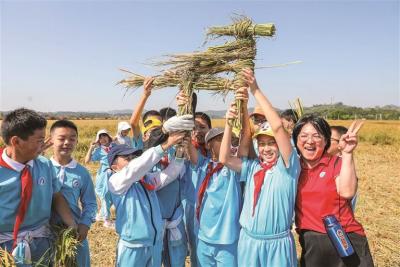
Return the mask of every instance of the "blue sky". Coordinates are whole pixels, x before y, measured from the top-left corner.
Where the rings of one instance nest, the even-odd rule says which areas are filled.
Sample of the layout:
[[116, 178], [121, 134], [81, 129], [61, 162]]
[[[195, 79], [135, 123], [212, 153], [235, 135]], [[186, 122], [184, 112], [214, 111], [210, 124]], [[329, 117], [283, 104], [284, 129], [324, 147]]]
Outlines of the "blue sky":
[[[258, 49], [256, 66], [267, 66], [300, 60], [302, 64], [256, 70], [256, 76], [260, 86], [276, 107], [287, 108], [289, 100], [301, 97], [305, 106], [322, 103], [339, 102], [363, 107], [392, 104], [400, 105], [399, 88], [399, 1], [208, 1], [0, 1], [1, 15], [1, 71], [0, 110], [8, 110], [23, 106], [42, 111], [105, 111], [119, 109], [133, 108], [139, 99], [142, 89], [128, 93], [121, 87], [114, 84], [126, 75], [117, 69], [124, 68], [145, 75], [157, 74], [157, 70], [145, 64], [151, 59], [156, 59], [167, 53], [187, 52], [204, 49], [205, 30], [208, 26], [229, 24], [231, 16], [236, 13], [249, 16], [257, 23], [274, 22], [277, 29], [276, 37], [270, 39], [260, 38], [257, 45]], [[153, 92], [145, 109], [173, 106], [177, 88], [167, 88]], [[198, 110], [218, 110], [225, 109], [232, 97], [225, 99], [200, 92]], [[223, 39], [208, 44], [214, 45], [223, 43]], [[249, 105], [253, 106], [255, 102], [252, 98]]]

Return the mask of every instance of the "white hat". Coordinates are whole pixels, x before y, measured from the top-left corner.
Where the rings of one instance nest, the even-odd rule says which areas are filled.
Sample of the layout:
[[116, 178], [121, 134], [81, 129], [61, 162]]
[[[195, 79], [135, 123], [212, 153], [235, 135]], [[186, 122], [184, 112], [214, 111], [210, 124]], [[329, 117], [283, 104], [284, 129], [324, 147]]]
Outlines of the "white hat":
[[107, 134], [110, 138], [112, 141], [112, 137], [111, 136], [106, 129], [102, 129], [98, 131], [96, 135], [96, 139], [95, 142], [98, 142], [101, 134]]
[[132, 129], [131, 128], [131, 126], [126, 121], [122, 121], [118, 123], [118, 132], [120, 135], [121, 131]]

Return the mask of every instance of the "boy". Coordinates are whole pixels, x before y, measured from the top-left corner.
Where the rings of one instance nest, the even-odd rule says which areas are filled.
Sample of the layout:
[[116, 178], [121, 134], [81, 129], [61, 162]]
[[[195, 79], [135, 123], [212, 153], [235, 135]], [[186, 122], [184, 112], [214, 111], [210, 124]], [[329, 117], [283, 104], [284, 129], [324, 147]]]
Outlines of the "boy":
[[[161, 262], [158, 261], [161, 250], [163, 223], [157, 197], [155, 191], [165, 186], [177, 178], [183, 167], [182, 153], [176, 155], [176, 159], [171, 161], [167, 168], [160, 172], [148, 173], [161, 159], [165, 151], [172, 146], [181, 142], [185, 136], [185, 132], [175, 132], [169, 134], [167, 141], [160, 145], [149, 149], [142, 154], [140, 150], [119, 145], [112, 149], [108, 157], [109, 163], [113, 173], [109, 179], [108, 183], [113, 202], [116, 208], [116, 231], [120, 237], [117, 252], [117, 266], [160, 266]], [[185, 127], [180, 127], [182, 131], [190, 130], [194, 125], [190, 125]]]
[[331, 132], [331, 144], [327, 152], [331, 155], [341, 156], [341, 152], [338, 145], [339, 143], [339, 141], [342, 135], [347, 133], [348, 129], [346, 127], [342, 126], [330, 126]]
[[21, 108], [10, 112], [5, 116], [1, 126], [1, 133], [6, 147], [0, 150], [0, 244], [1, 248], [11, 251], [18, 266], [29, 266], [33, 263], [37, 263], [41, 259], [43, 264], [47, 265], [51, 264], [51, 233], [49, 227], [49, 222], [52, 204], [63, 221], [67, 226], [76, 228], [76, 224], [66, 201], [60, 192], [60, 185], [50, 161], [40, 155], [44, 145], [46, 120], [33, 110]]
[[298, 116], [296, 111], [292, 109], [285, 109], [280, 115], [282, 122], [283, 126], [290, 136], [292, 135], [293, 129], [298, 120]]
[[78, 141], [78, 130], [76, 126], [73, 122], [66, 120], [58, 120], [50, 128], [51, 139], [53, 144], [53, 156], [51, 160], [58, 178], [62, 186], [60, 191], [70, 206], [75, 221], [78, 225], [78, 236], [81, 243], [78, 249], [76, 257], [78, 266], [86, 267], [90, 265], [90, 256], [88, 242], [86, 238], [90, 227], [95, 218], [97, 206], [93, 183], [90, 175], [86, 168], [71, 157]]
[[210, 151], [211, 157], [206, 158], [189, 146], [189, 156], [194, 170], [199, 180], [196, 190], [197, 194], [196, 198], [195, 219], [198, 225], [197, 246], [197, 258], [200, 266], [237, 266], [237, 243], [239, 236], [239, 221], [241, 197], [241, 190], [239, 180], [239, 173], [230, 170], [218, 161], [222, 137], [224, 131], [220, 128], [213, 128], [205, 135], [205, 142]]

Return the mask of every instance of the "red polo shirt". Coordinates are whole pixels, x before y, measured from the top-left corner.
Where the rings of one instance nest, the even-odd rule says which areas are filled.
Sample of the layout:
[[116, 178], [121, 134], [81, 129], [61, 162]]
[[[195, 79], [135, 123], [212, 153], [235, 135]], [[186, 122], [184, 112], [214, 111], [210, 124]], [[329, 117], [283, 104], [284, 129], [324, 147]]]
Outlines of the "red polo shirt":
[[353, 232], [365, 236], [364, 230], [361, 224], [356, 221], [351, 206], [350, 201], [340, 197], [337, 192], [335, 180], [340, 173], [342, 160], [336, 156], [331, 156], [325, 153], [318, 164], [314, 167], [309, 169], [302, 165], [302, 170], [299, 178], [296, 205], [296, 225], [299, 230], [310, 230], [322, 233], [326, 233], [322, 218], [327, 215], [335, 215], [338, 220], [346, 232]]

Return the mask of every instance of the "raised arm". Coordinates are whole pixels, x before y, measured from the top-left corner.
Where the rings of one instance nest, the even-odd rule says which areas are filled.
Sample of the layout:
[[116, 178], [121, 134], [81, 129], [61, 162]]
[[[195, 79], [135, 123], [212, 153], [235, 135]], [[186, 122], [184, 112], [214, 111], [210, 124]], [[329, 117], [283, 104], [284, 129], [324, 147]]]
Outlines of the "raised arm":
[[171, 133], [170, 134], [166, 142], [156, 147], [153, 147], [145, 151], [141, 156], [134, 159], [130, 161], [126, 167], [112, 175], [109, 179], [108, 183], [110, 191], [115, 194], [122, 194], [126, 192], [134, 182], [141, 180], [143, 176], [153, 168], [153, 166], [159, 162], [167, 149], [172, 146], [180, 142], [184, 138], [184, 133], [180, 132]]
[[354, 160], [353, 156], [353, 152], [357, 146], [358, 142], [357, 134], [361, 127], [363, 122], [354, 121], [349, 128], [347, 133], [341, 137], [338, 145], [342, 153], [342, 163], [340, 172], [339, 176], [335, 179], [338, 194], [342, 197], [347, 199], [351, 199], [355, 194], [357, 190], [357, 185], [358, 183], [356, 173]]
[[145, 105], [147, 101], [147, 100], [151, 94], [152, 86], [154, 79], [153, 77], [146, 77], [143, 84], [144, 88], [143, 94], [142, 95], [131, 116], [130, 120], [130, 124], [132, 128], [133, 134], [136, 138], [140, 135], [140, 131], [139, 122]]
[[285, 163], [286, 167], [288, 167], [290, 155], [291, 155], [293, 148], [290, 141], [290, 137], [284, 128], [281, 120], [278, 114], [270, 102], [260, 89], [258, 85], [255, 77], [253, 71], [249, 69], [242, 70], [242, 72], [247, 83], [249, 85], [250, 91], [254, 96], [259, 105], [262, 109], [265, 116], [271, 127], [280, 152]]
[[90, 145], [84, 160], [85, 164], [88, 164], [91, 160], [91, 158], [93, 151], [96, 147], [97, 145], [98, 147], [98, 143], [96, 142], [92, 142]]
[[[225, 129], [221, 145], [219, 159], [220, 162], [229, 168], [237, 172], [241, 171], [242, 164], [242, 160], [240, 158], [231, 155], [231, 148], [232, 128], [229, 124], [229, 120], [233, 119], [238, 117], [238, 113], [236, 105], [232, 103], [229, 110], [227, 111], [226, 116]], [[241, 88], [237, 90], [235, 98], [241, 100], [243, 104], [243, 109], [247, 109], [248, 95], [245, 88]], [[248, 145], [242, 136], [241, 142], [239, 146], [239, 156], [247, 156], [246, 147]], [[246, 125], [244, 122], [243, 127], [244, 132], [246, 132]], [[248, 152], [248, 146], [247, 149]]]

